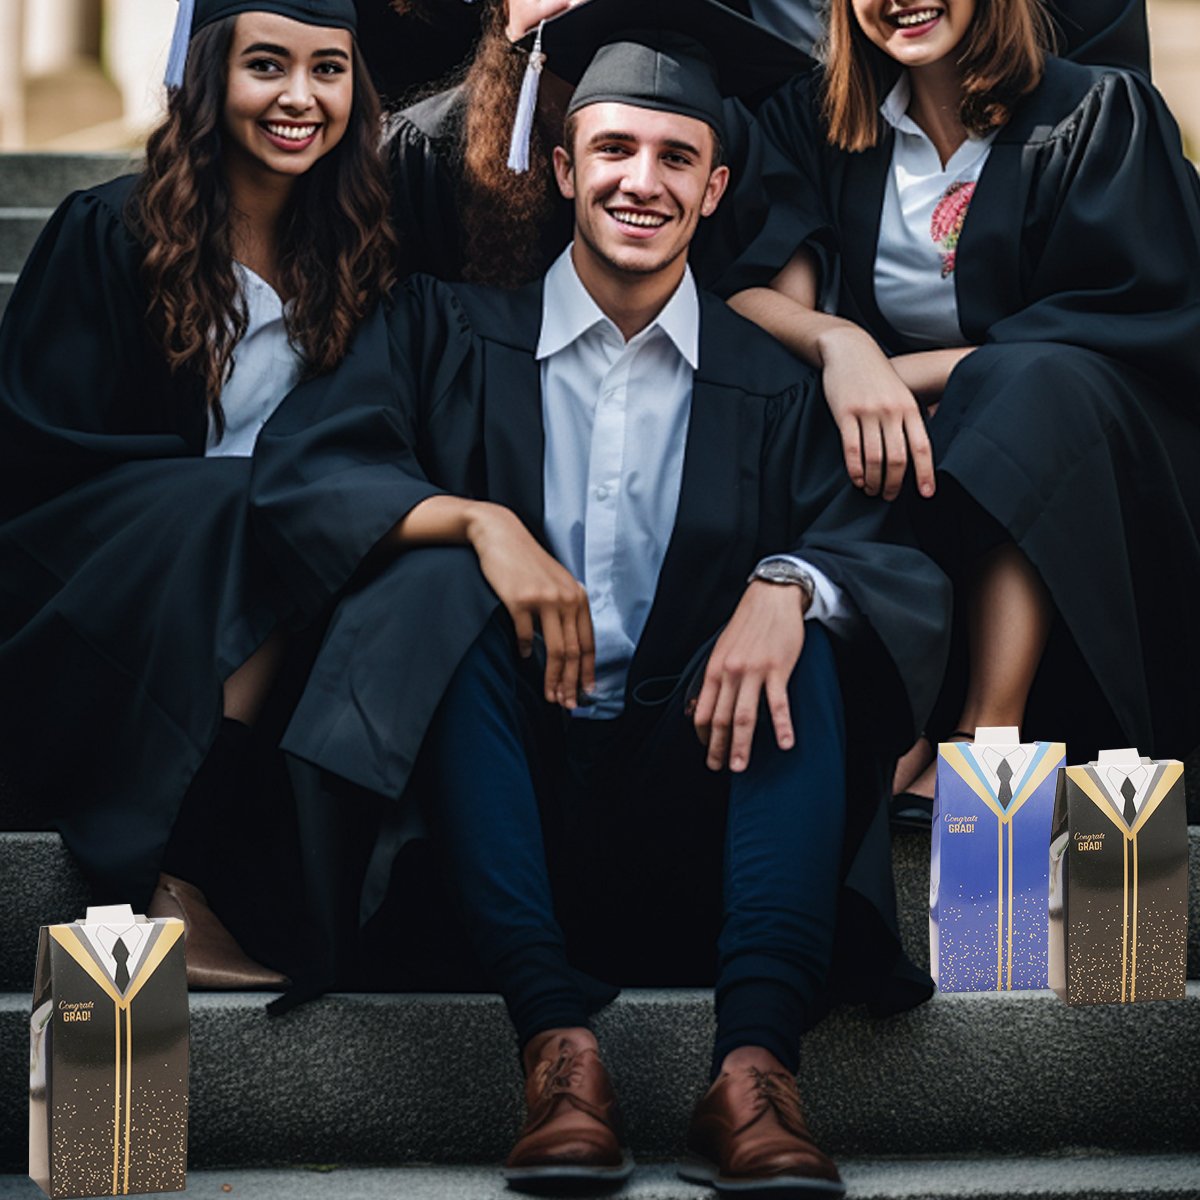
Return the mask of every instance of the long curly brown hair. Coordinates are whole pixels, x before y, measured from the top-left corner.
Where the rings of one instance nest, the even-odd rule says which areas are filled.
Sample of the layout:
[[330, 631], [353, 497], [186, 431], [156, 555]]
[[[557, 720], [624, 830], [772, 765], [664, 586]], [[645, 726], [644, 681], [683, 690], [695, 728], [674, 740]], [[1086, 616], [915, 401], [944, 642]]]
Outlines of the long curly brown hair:
[[529, 171], [517, 174], [507, 167], [510, 138], [526, 63], [525, 56], [512, 50], [505, 31], [506, 16], [504, 3], [495, 3], [484, 19], [484, 33], [464, 80], [466, 110], [459, 144], [462, 162], [459, 202], [464, 277], [496, 286], [513, 287], [527, 282], [543, 270], [545, 228], [561, 199], [555, 183], [552, 162], [553, 147], [562, 137], [549, 135], [539, 120], [532, 125]]
[[[234, 349], [248, 327], [247, 309], [234, 271], [230, 194], [222, 166], [222, 124], [228, 56], [237, 16], [204, 28], [191, 41], [183, 85], [170, 95], [166, 117], [148, 140], [145, 167], [130, 197], [129, 221], [147, 248], [141, 274], [150, 299], [147, 317], [173, 373], [190, 372], [200, 377], [217, 434], [224, 432], [220, 395], [231, 369]], [[342, 141], [296, 181], [278, 228], [279, 281], [283, 295], [290, 299], [286, 320], [289, 338], [304, 360], [306, 377], [329, 371], [345, 356], [357, 324], [393, 282], [398, 247], [390, 224], [388, 182], [379, 151], [380, 104], [357, 46], [353, 47], [353, 110]]]

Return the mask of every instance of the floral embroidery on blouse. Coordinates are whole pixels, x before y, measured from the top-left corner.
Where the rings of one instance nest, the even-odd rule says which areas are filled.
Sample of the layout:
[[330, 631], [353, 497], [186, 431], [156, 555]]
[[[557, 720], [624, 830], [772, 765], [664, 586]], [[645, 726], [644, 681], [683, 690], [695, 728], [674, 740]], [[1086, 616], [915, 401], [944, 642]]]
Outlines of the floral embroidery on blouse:
[[957, 245], [972, 196], [976, 186], [975, 182], [959, 182], [949, 185], [936, 205], [931, 218], [930, 230], [932, 239], [941, 249], [941, 276], [944, 280], [955, 271]]

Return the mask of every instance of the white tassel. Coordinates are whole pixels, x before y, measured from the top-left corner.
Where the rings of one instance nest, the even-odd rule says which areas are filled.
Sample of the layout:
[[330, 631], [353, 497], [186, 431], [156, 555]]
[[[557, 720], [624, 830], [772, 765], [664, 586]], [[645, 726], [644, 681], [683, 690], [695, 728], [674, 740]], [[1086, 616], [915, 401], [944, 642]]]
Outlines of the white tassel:
[[541, 52], [543, 22], [540, 22], [523, 79], [513, 128], [507, 165], [513, 172], [522, 173], [529, 171], [530, 161], [530, 144], [537, 103], [540, 79], [546, 56]]
[[179, 0], [177, 16], [169, 52], [164, 82], [167, 88], [172, 89], [181, 87], [183, 83], [194, 12], [194, 0]]

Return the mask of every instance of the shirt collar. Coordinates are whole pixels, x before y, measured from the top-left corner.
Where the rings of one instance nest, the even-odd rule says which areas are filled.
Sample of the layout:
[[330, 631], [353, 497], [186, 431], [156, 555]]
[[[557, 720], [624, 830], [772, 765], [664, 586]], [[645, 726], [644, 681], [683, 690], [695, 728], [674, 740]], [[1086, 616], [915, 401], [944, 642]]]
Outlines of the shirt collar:
[[[911, 85], [907, 72], [902, 72], [880, 106], [881, 116], [898, 132], [916, 136], [931, 144], [929, 137], [907, 113], [911, 98]], [[990, 146], [996, 135], [994, 131], [981, 138], [969, 133], [962, 146], [951, 158], [946, 167], [957, 160], [965, 147], [976, 147], [979, 151]]]
[[911, 99], [911, 88], [907, 72], [902, 72], [880, 106], [880, 114], [894, 128], [901, 132], [921, 134], [921, 130], [906, 113]]
[[[596, 303], [579, 278], [568, 246], [550, 268], [545, 277], [541, 328], [535, 356], [539, 361], [558, 353], [598, 325], [607, 326], [621, 339], [620, 332]], [[661, 329], [694, 371], [699, 366], [699, 326], [700, 314], [698, 292], [689, 266], [678, 287], [653, 322], [629, 341], [631, 345], [647, 339], [655, 329]]]

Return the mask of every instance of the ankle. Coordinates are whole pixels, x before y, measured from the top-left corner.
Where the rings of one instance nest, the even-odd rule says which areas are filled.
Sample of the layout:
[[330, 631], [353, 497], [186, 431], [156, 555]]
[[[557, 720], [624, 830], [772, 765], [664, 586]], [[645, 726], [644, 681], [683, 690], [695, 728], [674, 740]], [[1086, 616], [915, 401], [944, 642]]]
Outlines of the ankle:
[[788, 1075], [792, 1074], [775, 1055], [765, 1048], [757, 1046], [740, 1046], [729, 1052], [722, 1061], [718, 1073], [744, 1071], [752, 1068], [765, 1073], [777, 1072]]
[[552, 1042], [557, 1043], [559, 1039], [566, 1039], [575, 1048], [599, 1051], [598, 1042], [593, 1032], [585, 1026], [576, 1027], [559, 1027], [541, 1031], [529, 1039], [522, 1051], [522, 1061], [525, 1074], [528, 1076], [542, 1056], [542, 1051], [547, 1044]]
[[955, 727], [955, 731], [960, 731], [974, 735], [976, 730], [981, 727], [989, 728], [996, 727], [1022, 727], [1024, 712], [1011, 706], [994, 706], [969, 708], [962, 713]]

